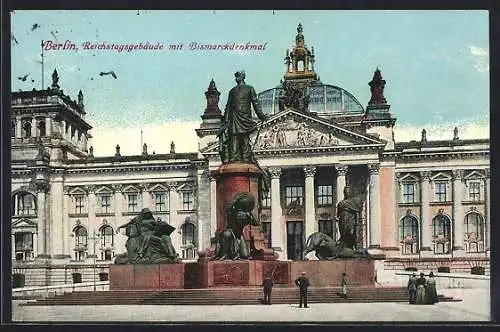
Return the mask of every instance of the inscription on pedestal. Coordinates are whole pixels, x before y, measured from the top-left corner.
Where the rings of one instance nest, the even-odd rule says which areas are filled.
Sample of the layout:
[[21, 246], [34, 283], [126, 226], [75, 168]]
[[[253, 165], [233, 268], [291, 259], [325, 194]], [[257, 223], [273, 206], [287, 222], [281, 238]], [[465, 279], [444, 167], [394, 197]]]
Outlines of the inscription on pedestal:
[[231, 263], [222, 263], [214, 264], [214, 285], [247, 285], [249, 282], [249, 264], [241, 264], [235, 263], [229, 262]]
[[273, 283], [278, 284], [288, 284], [289, 280], [289, 266], [288, 262], [280, 262], [274, 263], [264, 264], [262, 271], [262, 279], [271, 276]]

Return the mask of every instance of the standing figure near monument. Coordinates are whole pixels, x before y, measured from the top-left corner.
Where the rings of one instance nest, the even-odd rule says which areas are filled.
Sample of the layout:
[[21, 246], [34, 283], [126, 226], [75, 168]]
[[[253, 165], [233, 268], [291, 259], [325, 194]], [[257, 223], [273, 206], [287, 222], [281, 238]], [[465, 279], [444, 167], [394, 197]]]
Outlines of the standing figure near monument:
[[417, 279], [415, 273], [413, 273], [409, 278], [407, 285], [408, 293], [409, 291], [409, 304], [415, 304], [416, 300], [416, 289], [417, 291], [416, 284]]
[[262, 111], [255, 91], [253, 87], [245, 84], [245, 71], [239, 71], [235, 73], [237, 85], [230, 90], [224, 114], [222, 119], [221, 128], [218, 134], [220, 145], [219, 152], [223, 164], [234, 162], [250, 163], [254, 163], [254, 160], [250, 144], [249, 136], [256, 128], [257, 124], [252, 118], [252, 105], [256, 114], [263, 122], [267, 117]]
[[226, 229], [218, 235], [215, 259], [220, 260], [231, 259], [235, 260], [240, 259], [248, 259], [250, 255], [250, 250], [243, 236], [243, 228], [248, 224], [259, 226], [260, 224], [257, 219], [253, 216], [252, 211], [255, 206], [255, 199], [251, 193], [247, 192], [242, 192], [235, 196], [235, 197], [230, 203], [227, 209], [227, 220]]
[[300, 277], [295, 280], [295, 284], [299, 287], [300, 297], [299, 304], [299, 308], [302, 308], [302, 304], [304, 303], [304, 308], [308, 308], [307, 299], [307, 292], [309, 285], [309, 280], [306, 276], [306, 272], [302, 272], [302, 276]]
[[417, 288], [416, 295], [416, 304], [426, 304], [426, 287], [427, 285], [426, 280], [424, 277], [424, 273], [420, 273], [420, 278], [417, 279], [416, 284]]
[[339, 226], [340, 240], [348, 249], [356, 250], [359, 240], [359, 234], [361, 230], [361, 222], [360, 214], [362, 210], [364, 201], [364, 195], [354, 195], [352, 192], [350, 187], [346, 186], [344, 189], [344, 199], [338, 203], [337, 210], [337, 218]]
[[429, 278], [427, 279], [426, 298], [427, 304], [434, 304], [438, 302], [438, 297], [436, 287], [436, 281], [433, 274], [432, 270], [429, 274]]
[[273, 284], [272, 278], [269, 276], [265, 278], [264, 279], [262, 285], [263, 286], [264, 298], [264, 304], [272, 305], [271, 304], [271, 295]]
[[347, 277], [346, 273], [342, 273], [341, 288], [341, 292], [342, 298], [346, 299], [348, 291], [347, 286], [349, 283], [348, 277]]

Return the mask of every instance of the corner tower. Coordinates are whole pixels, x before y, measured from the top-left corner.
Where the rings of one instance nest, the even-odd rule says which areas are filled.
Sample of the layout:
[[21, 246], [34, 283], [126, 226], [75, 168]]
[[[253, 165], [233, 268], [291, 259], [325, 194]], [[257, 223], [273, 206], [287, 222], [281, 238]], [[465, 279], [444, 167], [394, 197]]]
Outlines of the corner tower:
[[371, 97], [366, 108], [366, 111], [362, 121], [362, 125], [368, 134], [374, 134], [387, 142], [385, 149], [390, 150], [394, 149], [394, 141], [393, 128], [396, 120], [389, 111], [390, 107], [384, 95], [384, 91], [386, 83], [382, 76], [381, 72], [377, 66], [372, 79], [368, 84], [370, 87]]

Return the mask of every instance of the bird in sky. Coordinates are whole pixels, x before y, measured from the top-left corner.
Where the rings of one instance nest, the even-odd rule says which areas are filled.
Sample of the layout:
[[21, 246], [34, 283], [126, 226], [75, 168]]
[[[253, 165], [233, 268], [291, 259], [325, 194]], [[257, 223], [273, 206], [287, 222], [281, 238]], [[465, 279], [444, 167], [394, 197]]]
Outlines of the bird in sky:
[[57, 41], [57, 38], [54, 32], [55, 31], [50, 31], [51, 35], [53, 36], [56, 41]]
[[11, 34], [11, 39], [15, 44], [19, 44], [17, 40], [14, 35], [15, 34]]
[[23, 76], [18, 77], [18, 80], [24, 81], [23, 82], [27, 80], [27, 79], [30, 74], [30, 73]]
[[100, 74], [98, 75], [102, 76], [106, 75], [110, 75], [115, 79], [117, 79], [117, 76], [114, 71], [110, 71], [108, 72], [100, 72]]
[[38, 28], [40, 28], [40, 25], [38, 23], [34, 23], [31, 28], [31, 31], [33, 31], [37, 29]]

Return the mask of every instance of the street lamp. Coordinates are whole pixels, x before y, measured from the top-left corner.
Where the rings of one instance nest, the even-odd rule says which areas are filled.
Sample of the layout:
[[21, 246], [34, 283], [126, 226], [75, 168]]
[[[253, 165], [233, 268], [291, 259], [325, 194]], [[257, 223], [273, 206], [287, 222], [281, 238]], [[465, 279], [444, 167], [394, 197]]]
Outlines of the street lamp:
[[89, 239], [93, 241], [93, 290], [95, 295], [96, 289], [96, 256], [97, 258], [96, 251], [96, 241], [98, 241], [99, 240], [101, 236], [100, 233], [93, 230], [92, 237]]

